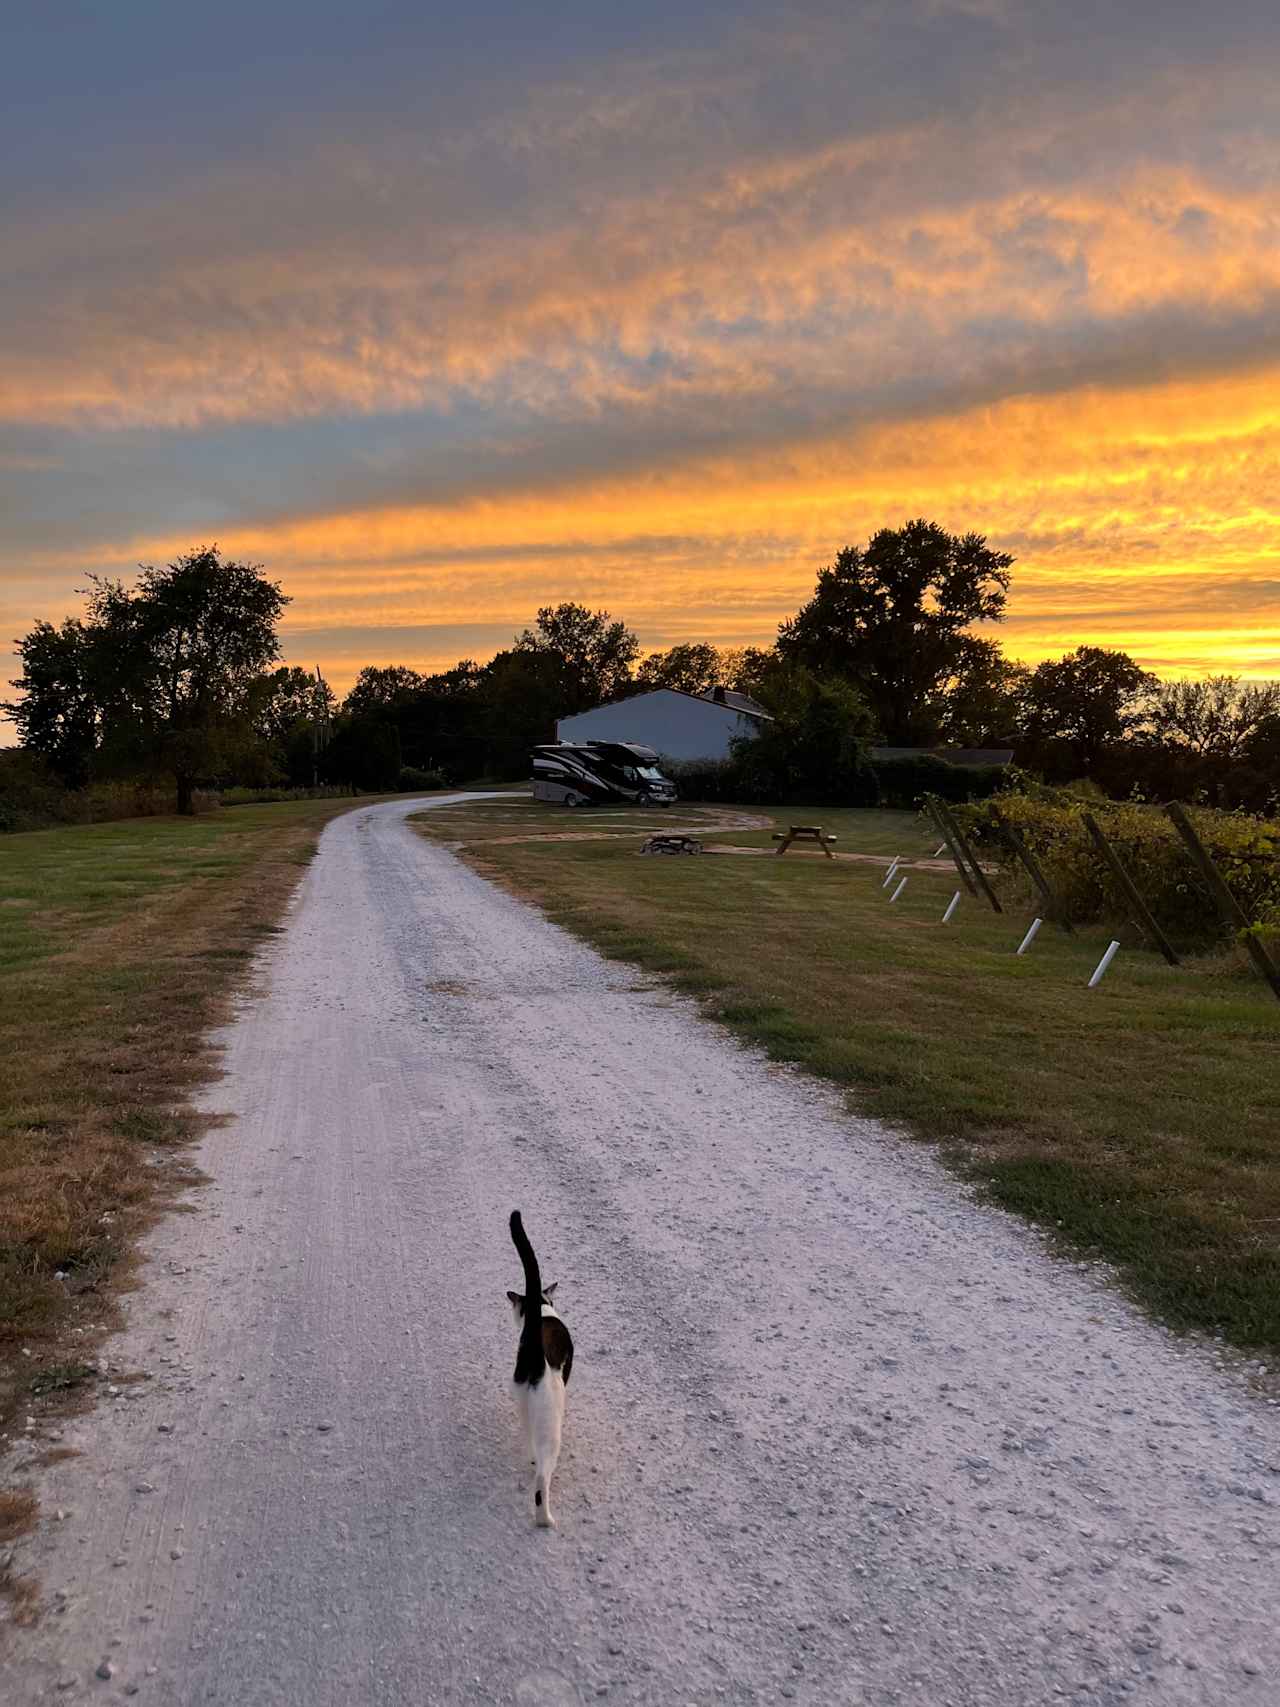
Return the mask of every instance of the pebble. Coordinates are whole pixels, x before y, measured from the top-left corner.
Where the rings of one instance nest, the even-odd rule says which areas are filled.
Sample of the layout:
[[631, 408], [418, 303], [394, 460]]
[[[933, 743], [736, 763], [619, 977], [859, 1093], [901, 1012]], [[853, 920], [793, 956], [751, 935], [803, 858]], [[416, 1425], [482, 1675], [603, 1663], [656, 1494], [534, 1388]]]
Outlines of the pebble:
[[144, 1481], [137, 1484], [135, 1491], [141, 1494], [149, 1494], [156, 1491], [154, 1484]]
[[109, 1660], [103, 1660], [96, 1669], [96, 1676], [104, 1681], [109, 1680], [114, 1676], [114, 1667]]

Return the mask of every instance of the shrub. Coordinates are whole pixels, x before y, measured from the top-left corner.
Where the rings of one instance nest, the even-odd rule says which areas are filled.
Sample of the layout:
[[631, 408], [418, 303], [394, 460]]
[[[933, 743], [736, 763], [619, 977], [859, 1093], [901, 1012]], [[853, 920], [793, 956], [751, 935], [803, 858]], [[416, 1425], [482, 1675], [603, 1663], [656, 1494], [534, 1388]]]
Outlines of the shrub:
[[[102, 781], [80, 789], [68, 789], [57, 779], [42, 757], [21, 748], [0, 752], [0, 833], [22, 832], [70, 824], [86, 824], [173, 813], [174, 793], [172, 783], [146, 779]], [[216, 809], [220, 801], [216, 793], [196, 790], [192, 802], [197, 813]]]
[[739, 743], [733, 756], [727, 760], [662, 761], [662, 770], [675, 781], [682, 799], [743, 805], [772, 805], [795, 804], [853, 806], [876, 806], [880, 797], [873, 767], [864, 760], [853, 756], [840, 768], [833, 767], [821, 778], [787, 767], [784, 757], [752, 741]]
[[917, 808], [925, 794], [935, 794], [945, 801], [958, 804], [985, 799], [1011, 785], [1014, 776], [1006, 766], [958, 766], [933, 754], [871, 761], [878, 782], [881, 801], [885, 806], [909, 810]]
[[[1221, 923], [1212, 896], [1173, 824], [1157, 807], [1082, 799], [1071, 791], [1034, 787], [1002, 797], [1000, 813], [1019, 830], [1044, 870], [1047, 881], [1077, 922], [1128, 918], [1125, 900], [1084, 827], [1083, 814], [1090, 811], [1100, 824], [1154, 917], [1174, 942], [1189, 948], [1204, 947], [1233, 934]], [[1189, 814], [1200, 837], [1250, 923], [1268, 934], [1280, 926], [1280, 822], [1199, 808]], [[995, 861], [1011, 880], [1022, 871], [982, 805], [959, 807], [957, 815], [978, 840], [985, 858]]]
[[438, 769], [422, 769], [411, 766], [403, 766], [399, 771], [398, 788], [399, 792], [419, 792], [441, 790], [448, 786], [446, 779]]
[[739, 771], [732, 760], [688, 760], [680, 761], [663, 759], [660, 764], [662, 771], [676, 783], [680, 798], [718, 803], [741, 802]]

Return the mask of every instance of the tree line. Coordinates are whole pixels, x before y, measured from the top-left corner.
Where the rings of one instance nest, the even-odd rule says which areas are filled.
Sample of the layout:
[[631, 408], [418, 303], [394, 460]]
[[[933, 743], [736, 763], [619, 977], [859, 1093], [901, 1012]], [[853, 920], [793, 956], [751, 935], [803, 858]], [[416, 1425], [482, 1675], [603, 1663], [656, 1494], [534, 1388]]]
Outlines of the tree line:
[[1229, 675], [1163, 683], [1123, 652], [1085, 644], [1031, 669], [1007, 658], [987, 630], [1004, 620], [1014, 559], [974, 532], [956, 536], [921, 518], [843, 549], [820, 571], [812, 597], [780, 627], [773, 646], [729, 649], [691, 641], [645, 656], [635, 632], [613, 615], [571, 602], [540, 608], [532, 624], [485, 664], [467, 658], [440, 672], [368, 665], [340, 705], [320, 675], [280, 664], [278, 625], [289, 598], [258, 566], [225, 560], [215, 546], [189, 552], [164, 568], [144, 568], [135, 585], [91, 577], [83, 616], [37, 625], [15, 644], [22, 667], [8, 711], [24, 749], [70, 790], [118, 776], [166, 776], [179, 811], [190, 811], [197, 786], [338, 784], [371, 791], [526, 775], [530, 746], [553, 738], [556, 719], [660, 686], [702, 695], [719, 686], [750, 694], [775, 718], [743, 759], [756, 792], [782, 788], [813, 801], [868, 798], [865, 752], [871, 743], [914, 748], [1014, 748], [1019, 766], [1054, 783], [1089, 778], [1114, 796], [1206, 799], [1217, 805], [1269, 811], [1280, 794], [1280, 683], [1249, 684]]

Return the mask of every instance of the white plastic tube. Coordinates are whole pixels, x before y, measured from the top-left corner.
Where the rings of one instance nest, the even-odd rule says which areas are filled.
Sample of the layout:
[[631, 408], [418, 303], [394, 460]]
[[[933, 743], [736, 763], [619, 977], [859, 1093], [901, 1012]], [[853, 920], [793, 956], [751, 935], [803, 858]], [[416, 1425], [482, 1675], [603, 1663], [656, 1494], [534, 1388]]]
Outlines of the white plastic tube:
[[948, 845], [944, 842], [935, 851], [932, 857], [935, 858], [941, 857], [946, 851]]
[[901, 862], [901, 856], [895, 856], [888, 869], [882, 884], [882, 888], [886, 888], [893, 879]]
[[946, 909], [942, 917], [942, 923], [949, 923], [961, 899], [961, 891], [956, 891]]
[[1112, 941], [1103, 955], [1088, 984], [1088, 988], [1092, 989], [1098, 985], [1104, 976], [1120, 946], [1119, 941]]
[[904, 875], [889, 898], [891, 904], [897, 900], [906, 886], [908, 878]]
[[1016, 953], [1020, 956], [1024, 954], [1033, 942], [1043, 922], [1040, 917], [1034, 917]]

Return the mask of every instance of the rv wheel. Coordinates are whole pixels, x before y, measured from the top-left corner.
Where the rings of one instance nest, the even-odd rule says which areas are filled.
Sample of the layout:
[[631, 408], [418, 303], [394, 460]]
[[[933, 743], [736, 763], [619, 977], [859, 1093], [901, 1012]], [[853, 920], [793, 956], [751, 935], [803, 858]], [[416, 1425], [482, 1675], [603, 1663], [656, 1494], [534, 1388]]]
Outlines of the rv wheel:
[[576, 793], [570, 793], [565, 796], [564, 803], [567, 807], [578, 807], [584, 803], [584, 797]]
[[641, 807], [649, 807], [654, 804], [652, 796], [647, 792], [641, 792], [636, 797], [636, 804]]

